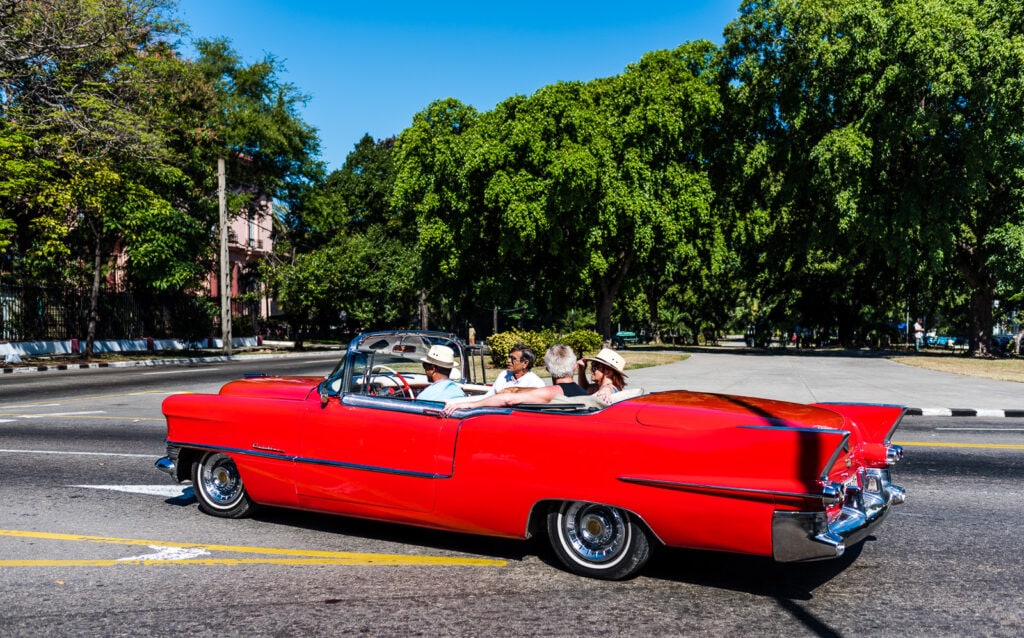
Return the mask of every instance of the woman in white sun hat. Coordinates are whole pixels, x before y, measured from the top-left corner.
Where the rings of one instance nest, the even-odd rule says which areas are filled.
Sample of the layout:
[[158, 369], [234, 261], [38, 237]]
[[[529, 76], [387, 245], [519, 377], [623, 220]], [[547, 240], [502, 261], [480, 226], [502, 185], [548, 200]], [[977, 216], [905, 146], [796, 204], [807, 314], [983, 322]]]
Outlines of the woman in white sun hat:
[[[578, 383], [587, 390], [589, 394], [601, 399], [606, 403], [611, 403], [612, 395], [622, 390], [626, 386], [624, 369], [625, 361], [616, 351], [604, 347], [595, 357], [584, 357], [578, 363]], [[590, 361], [591, 373], [591, 379], [587, 375], [587, 367]]]

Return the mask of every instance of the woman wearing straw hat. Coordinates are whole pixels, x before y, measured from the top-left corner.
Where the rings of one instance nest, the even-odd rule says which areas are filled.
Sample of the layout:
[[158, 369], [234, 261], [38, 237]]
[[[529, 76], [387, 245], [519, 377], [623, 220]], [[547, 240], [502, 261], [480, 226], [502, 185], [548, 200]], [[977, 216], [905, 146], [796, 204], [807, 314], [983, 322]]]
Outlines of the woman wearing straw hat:
[[[625, 365], [624, 359], [614, 350], [604, 348], [595, 357], [584, 357], [577, 363], [578, 375], [578, 383], [587, 390], [589, 394], [601, 399], [606, 403], [611, 403], [613, 394], [623, 389], [626, 385], [624, 369]], [[591, 362], [591, 380], [587, 376], [587, 361]]]

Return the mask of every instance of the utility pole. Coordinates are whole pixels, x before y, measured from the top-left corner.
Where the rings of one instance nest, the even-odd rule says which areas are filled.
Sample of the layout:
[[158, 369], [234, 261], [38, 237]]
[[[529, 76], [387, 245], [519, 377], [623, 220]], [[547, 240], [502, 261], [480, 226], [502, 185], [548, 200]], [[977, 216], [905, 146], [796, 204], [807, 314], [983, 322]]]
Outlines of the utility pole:
[[222, 342], [224, 355], [232, 355], [231, 304], [231, 272], [229, 260], [228, 235], [228, 222], [226, 206], [226, 188], [225, 165], [224, 159], [218, 159], [218, 187], [220, 234], [220, 284]]

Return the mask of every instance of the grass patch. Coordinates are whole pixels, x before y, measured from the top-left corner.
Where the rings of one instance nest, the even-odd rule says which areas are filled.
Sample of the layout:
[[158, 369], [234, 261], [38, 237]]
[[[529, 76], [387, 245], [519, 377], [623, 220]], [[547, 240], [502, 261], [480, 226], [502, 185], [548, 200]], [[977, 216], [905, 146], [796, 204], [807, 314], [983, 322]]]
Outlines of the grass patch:
[[920, 354], [889, 357], [894, 361], [903, 364], [941, 372], [1006, 381], [1024, 383], [1024, 359], [1017, 358], [1005, 359], [988, 359], [971, 357], [960, 354]]

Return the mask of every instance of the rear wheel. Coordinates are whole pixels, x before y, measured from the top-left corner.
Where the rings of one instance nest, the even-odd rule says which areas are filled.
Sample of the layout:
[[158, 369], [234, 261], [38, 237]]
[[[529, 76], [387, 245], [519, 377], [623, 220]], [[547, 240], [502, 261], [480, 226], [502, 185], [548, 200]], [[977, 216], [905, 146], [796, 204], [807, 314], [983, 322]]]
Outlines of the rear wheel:
[[625, 510], [604, 505], [584, 502], [567, 502], [552, 510], [547, 518], [549, 539], [557, 556], [570, 571], [585, 576], [609, 580], [619, 580], [635, 575], [649, 559], [651, 548], [647, 532], [641, 525], [633, 521], [631, 515]]
[[206, 454], [192, 466], [193, 489], [201, 510], [215, 516], [227, 518], [241, 518], [250, 514], [255, 508], [255, 504], [249, 497], [234, 461], [223, 453], [211, 452]]

